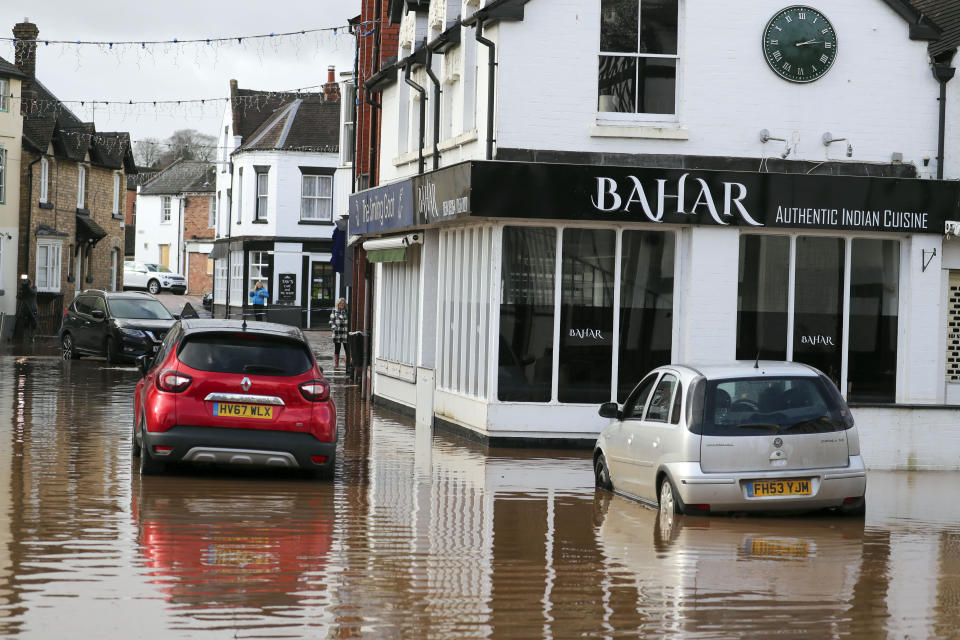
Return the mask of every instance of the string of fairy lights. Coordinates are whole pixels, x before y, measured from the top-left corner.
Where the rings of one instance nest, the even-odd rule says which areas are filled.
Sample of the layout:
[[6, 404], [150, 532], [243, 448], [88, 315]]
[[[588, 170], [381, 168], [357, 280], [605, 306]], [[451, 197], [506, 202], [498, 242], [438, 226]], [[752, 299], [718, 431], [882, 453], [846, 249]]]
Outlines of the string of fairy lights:
[[[313, 42], [318, 50], [337, 50], [344, 36], [349, 36], [352, 44], [354, 38], [364, 38], [374, 33], [377, 24], [375, 20], [346, 25], [241, 35], [159, 39], [117, 40], [87, 40], [83, 39], [0, 37], [0, 43], [7, 42], [12, 44], [17, 59], [35, 54], [38, 48], [59, 49], [61, 58], [72, 50], [76, 55], [79, 69], [82, 52], [90, 50], [103, 54], [122, 56], [134, 53], [139, 67], [146, 57], [177, 66], [182, 56], [192, 55], [196, 64], [204, 64], [202, 58], [212, 56], [215, 66], [220, 50], [227, 48], [252, 49], [262, 59], [271, 49], [279, 55], [283, 46], [292, 45], [298, 57], [302, 57], [305, 46]], [[89, 108], [92, 120], [97, 116], [103, 119], [123, 118], [130, 119], [173, 117], [180, 119], [204, 119], [217, 116], [227, 103], [242, 114], [251, 110], [274, 109], [280, 101], [317, 94], [313, 89], [321, 89], [324, 85], [312, 85], [284, 91], [258, 91], [252, 94], [227, 97], [190, 98], [146, 100], [88, 99], [59, 100], [40, 97], [31, 94], [6, 96], [13, 102], [21, 102], [21, 111], [26, 115], [37, 117], [57, 117], [63, 109]], [[175, 145], [149, 140], [128, 141], [114, 136], [102, 136], [95, 142], [104, 147], [119, 144], [139, 144], [158, 145], [173, 149]], [[60, 130], [64, 135], [73, 137], [78, 145], [85, 141], [85, 137], [99, 135], [73, 130]], [[189, 145], [194, 149], [207, 149], [208, 145]], [[305, 150], [326, 151], [337, 150], [325, 147]]]

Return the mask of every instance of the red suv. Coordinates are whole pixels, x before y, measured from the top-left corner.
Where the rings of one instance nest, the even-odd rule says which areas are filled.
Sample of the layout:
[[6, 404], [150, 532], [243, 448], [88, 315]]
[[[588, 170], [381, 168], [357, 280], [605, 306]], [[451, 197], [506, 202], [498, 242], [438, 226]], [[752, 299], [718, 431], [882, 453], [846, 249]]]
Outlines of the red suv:
[[160, 474], [170, 462], [206, 462], [300, 469], [315, 477], [332, 478], [337, 437], [335, 408], [327, 383], [300, 329], [274, 323], [184, 318], [170, 329], [155, 356], [142, 356], [138, 361], [142, 374], [136, 389], [132, 452], [139, 457], [141, 474]]

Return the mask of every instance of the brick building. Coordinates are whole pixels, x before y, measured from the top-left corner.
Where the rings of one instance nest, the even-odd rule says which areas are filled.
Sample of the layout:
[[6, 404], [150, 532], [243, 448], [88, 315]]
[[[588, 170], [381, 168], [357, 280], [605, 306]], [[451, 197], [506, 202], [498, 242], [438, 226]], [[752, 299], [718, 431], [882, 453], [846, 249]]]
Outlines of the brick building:
[[80, 290], [91, 288], [117, 290], [121, 287], [124, 249], [124, 211], [123, 188], [126, 173], [136, 172], [129, 136], [126, 132], [97, 132], [93, 123], [84, 123], [54, 96], [36, 77], [37, 26], [28, 22], [15, 25], [15, 64], [23, 74], [21, 109], [23, 120], [20, 201], [18, 272], [29, 274], [37, 288], [41, 321], [40, 334], [55, 334], [63, 310]]
[[174, 271], [184, 275], [187, 281], [187, 293], [200, 294], [213, 290], [213, 260], [208, 257], [213, 248], [215, 225], [215, 204], [216, 166], [211, 162], [178, 160], [158, 172], [140, 186], [136, 201], [136, 236], [134, 254], [138, 262], [162, 264]]

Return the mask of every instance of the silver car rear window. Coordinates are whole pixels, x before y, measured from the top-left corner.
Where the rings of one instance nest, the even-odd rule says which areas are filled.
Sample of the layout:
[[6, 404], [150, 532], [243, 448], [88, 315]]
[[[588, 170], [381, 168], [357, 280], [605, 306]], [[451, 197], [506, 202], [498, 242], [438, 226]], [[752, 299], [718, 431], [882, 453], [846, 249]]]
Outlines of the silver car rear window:
[[767, 434], [825, 433], [848, 429], [853, 424], [849, 412], [839, 395], [826, 388], [824, 380], [819, 377], [746, 377], [742, 378], [708, 381], [705, 386], [702, 434], [720, 436], [745, 436]]

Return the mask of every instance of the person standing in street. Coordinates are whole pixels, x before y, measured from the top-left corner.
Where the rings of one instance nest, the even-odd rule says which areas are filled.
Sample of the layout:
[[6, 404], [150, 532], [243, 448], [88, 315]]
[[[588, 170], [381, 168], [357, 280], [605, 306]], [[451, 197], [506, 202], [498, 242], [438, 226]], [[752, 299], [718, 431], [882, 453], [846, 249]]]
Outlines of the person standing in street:
[[35, 337], [38, 325], [39, 316], [38, 311], [37, 290], [27, 275], [23, 274], [21, 277], [21, 283], [19, 293], [19, 304], [17, 318], [17, 329], [22, 338], [31, 342], [35, 341]]
[[349, 323], [345, 298], [341, 297], [338, 301], [330, 316], [330, 324], [332, 331], [332, 337], [334, 345], [334, 368], [339, 368], [341, 346], [343, 347], [345, 362], [348, 358], [348, 347], [347, 343], [349, 327]]
[[265, 314], [267, 302], [269, 298], [269, 292], [260, 280], [256, 281], [253, 290], [249, 291], [249, 296], [254, 309], [255, 319], [260, 322], [265, 319]]

